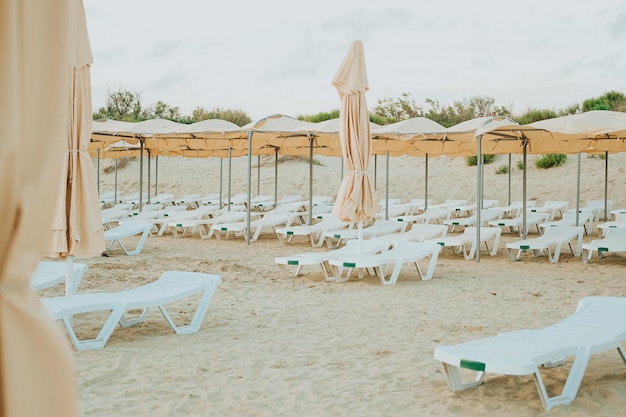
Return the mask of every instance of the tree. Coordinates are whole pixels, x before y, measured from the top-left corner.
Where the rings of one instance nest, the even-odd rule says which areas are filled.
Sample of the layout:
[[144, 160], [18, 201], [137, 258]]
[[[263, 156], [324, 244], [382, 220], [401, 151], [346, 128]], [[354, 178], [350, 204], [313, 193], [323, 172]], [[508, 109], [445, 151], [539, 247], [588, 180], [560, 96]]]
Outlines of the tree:
[[179, 107], [170, 106], [170, 105], [164, 102], [159, 100], [154, 106], [151, 106], [142, 111], [141, 116], [144, 120], [151, 119], [167, 119], [175, 121], [179, 121], [182, 117], [180, 113]]
[[196, 122], [209, 119], [219, 119], [229, 121], [241, 127], [242, 126], [251, 122], [252, 121], [248, 114], [242, 110], [223, 109], [218, 107], [210, 111], [205, 109], [202, 107], [197, 107], [192, 111], [191, 121]]
[[423, 115], [423, 111], [421, 107], [417, 105], [415, 101], [409, 93], [404, 92], [398, 99], [389, 98], [377, 99], [377, 105], [372, 115], [378, 116], [387, 122], [384, 124], [386, 124], [421, 116]]
[[559, 116], [554, 110], [546, 109], [530, 109], [520, 116], [515, 117], [516, 121], [521, 124], [526, 124], [533, 123], [539, 121], [558, 117]]
[[135, 122], [143, 120], [141, 116], [142, 109], [140, 93], [132, 93], [129, 91], [120, 89], [116, 92], [109, 91], [105, 104], [105, 107], [100, 108], [97, 113], [94, 113], [93, 118], [97, 120], [105, 120], [105, 119]]
[[583, 102], [582, 108], [583, 112], [594, 110], [605, 110], [618, 111], [618, 109], [626, 109], [626, 96], [622, 93], [615, 91], [610, 91], [599, 97], [588, 99]]

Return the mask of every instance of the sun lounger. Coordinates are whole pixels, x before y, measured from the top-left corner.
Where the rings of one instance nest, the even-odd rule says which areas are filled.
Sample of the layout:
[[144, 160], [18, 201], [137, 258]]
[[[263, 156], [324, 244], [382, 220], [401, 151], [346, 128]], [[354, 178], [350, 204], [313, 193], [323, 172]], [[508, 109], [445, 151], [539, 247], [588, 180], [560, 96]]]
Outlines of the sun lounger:
[[626, 213], [617, 213], [613, 221], [610, 221], [602, 223], [597, 223], [597, 227], [601, 237], [607, 236], [608, 232], [615, 229], [622, 228], [626, 228]]
[[[425, 241], [437, 243], [443, 247], [450, 247], [454, 253], [455, 248], [458, 248], [466, 260], [473, 259], [476, 252], [477, 227], [466, 227], [462, 234], [454, 236], [447, 236]], [[501, 232], [501, 228], [483, 227], [480, 230], [480, 243], [484, 243], [491, 257], [497, 254]], [[489, 240], [493, 240], [491, 250], [489, 247]], [[467, 249], [469, 246], [469, 252]]]
[[[523, 218], [523, 214], [513, 218], [492, 220], [488, 222], [489, 226], [502, 227], [509, 227], [511, 232], [517, 230], [521, 236], [522, 234]], [[539, 227], [539, 223], [547, 221], [549, 217], [549, 213], [543, 212], [526, 212], [526, 221], [525, 236], [527, 236], [532, 226], [536, 226], [537, 233], [541, 233]]]
[[[152, 228], [152, 224], [139, 221], [129, 221], [121, 224], [117, 227], [104, 231], [104, 240], [110, 242], [106, 249], [110, 251], [116, 242], [127, 255], [135, 255], [140, 253]], [[134, 249], [130, 250], [122, 243], [122, 239], [134, 236], [141, 234], [140, 238]]]
[[[549, 227], [576, 226], [577, 224], [576, 220], [577, 216], [575, 211], [569, 211], [563, 214], [560, 220], [545, 222], [539, 224], [539, 227], [544, 230]], [[591, 233], [594, 214], [592, 211], [578, 213], [578, 225], [583, 226], [587, 235]]]
[[[554, 263], [558, 262], [562, 245], [567, 244], [574, 256], [579, 256], [582, 248], [582, 240], [585, 229], [581, 226], [561, 226], [546, 228], [544, 234], [536, 238], [520, 240], [515, 242], [509, 242], [506, 245], [510, 260], [519, 261], [523, 252], [532, 251], [535, 256], [539, 256], [543, 250], [547, 250], [548, 259]], [[572, 243], [575, 239], [577, 242], [576, 249], [572, 248]], [[553, 253], [549, 248], [553, 247]]]
[[[78, 350], [103, 348], [118, 323], [123, 327], [128, 327], [144, 321], [148, 312], [151, 307], [158, 307], [172, 329], [178, 334], [189, 334], [198, 332], [216, 288], [221, 282], [221, 276], [203, 273], [175, 271], [168, 271], [163, 273], [159, 279], [149, 284], [135, 288], [118, 292], [85, 293], [59, 297], [44, 298], [40, 300], [55, 320], [63, 320], [73, 345]], [[104, 324], [94, 339], [79, 339], [74, 330], [76, 315], [95, 312], [105, 312], [109, 314]], [[183, 300], [200, 293], [202, 294], [191, 322], [186, 325], [177, 325], [166, 309], [166, 305]], [[141, 310], [139, 317], [127, 318], [126, 314], [132, 310]]]
[[426, 224], [434, 222], [438, 224], [442, 224], [446, 220], [450, 219], [452, 215], [452, 209], [447, 207], [436, 207], [432, 208], [430, 206], [427, 210], [420, 214], [406, 215], [394, 217], [392, 218], [397, 220], [402, 221], [409, 223], [422, 223]]
[[[395, 284], [397, 280], [402, 267], [406, 263], [414, 264], [421, 279], [424, 280], [431, 280], [434, 272], [441, 246], [435, 243], [414, 242], [407, 241], [394, 243], [392, 248], [388, 251], [383, 252], [379, 254], [343, 255], [339, 259], [331, 258], [328, 262], [333, 269], [333, 273], [336, 282], [344, 282], [348, 280], [353, 270], [355, 269], [359, 270], [359, 275], [362, 276], [362, 271], [372, 269], [375, 275], [379, 277], [383, 285]], [[422, 273], [418, 262], [425, 258], [430, 258], [429, 264], [426, 274]], [[387, 266], [392, 266], [393, 270], [388, 278], [385, 277]], [[385, 240], [382, 236], [379, 240]]]
[[320, 265], [326, 281], [333, 281], [334, 277], [332, 269], [328, 262], [331, 258], [339, 260], [342, 256], [358, 254], [360, 250], [362, 254], [373, 254], [383, 252], [389, 250], [389, 243], [381, 240], [364, 240], [360, 242], [356, 240], [349, 240], [346, 245], [338, 249], [328, 251], [316, 252], [308, 252], [285, 256], [276, 257], [275, 262], [281, 272], [284, 276], [288, 276], [287, 266], [297, 266], [294, 276], [299, 276], [302, 266], [309, 265]]
[[[197, 233], [201, 239], [210, 239], [214, 234], [212, 227], [213, 224], [225, 222], [237, 222], [246, 219], [247, 212], [243, 211], [225, 211], [225, 209], [221, 209], [210, 217], [205, 217], [190, 219], [175, 219], [171, 220], [166, 224], [174, 237], [192, 236]], [[253, 213], [252, 218], [254, 219], [258, 217]]]
[[[66, 282], [67, 265], [65, 261], [41, 261], [31, 276], [30, 282], [30, 286], [33, 290], [38, 291]], [[87, 264], [79, 263], [72, 263], [73, 271], [72, 279], [74, 287], [69, 289], [70, 292], [75, 292], [79, 285], [82, 279], [84, 274], [88, 269]]]
[[[480, 385], [483, 381], [486, 373], [520, 376], [533, 374], [544, 409], [549, 410], [558, 405], [569, 404], [575, 399], [591, 355], [598, 353], [616, 349], [620, 355], [622, 360], [626, 362], [626, 353], [622, 347], [622, 343], [626, 337], [626, 325], [623, 318], [626, 314], [626, 298], [618, 297], [585, 297], [580, 300], [575, 313], [554, 325], [541, 329], [531, 329], [514, 331], [453, 345], [440, 345], [435, 347], [434, 358], [441, 361], [451, 391], [460, 391]], [[561, 394], [551, 397], [547, 392], [541, 373], [542, 368], [562, 364], [568, 358], [574, 358]], [[476, 372], [474, 380], [463, 381], [460, 368]]]
[[538, 212], [545, 212], [549, 213], [549, 222], [555, 219], [558, 212], [560, 218], [566, 212], [569, 205], [569, 201], [559, 201], [553, 200], [555, 201], [547, 201], [541, 206], [536, 206], [530, 209], [531, 211]]
[[295, 236], [304, 236], [308, 237], [313, 247], [320, 247], [324, 242], [324, 232], [331, 230], [339, 230], [351, 226], [351, 222], [341, 221], [332, 214], [324, 217], [319, 222], [309, 225], [295, 225], [277, 228], [275, 231], [282, 245], [291, 241]]
[[256, 241], [259, 237], [262, 231], [267, 228], [271, 228], [275, 232], [277, 227], [284, 226], [288, 227], [294, 222], [299, 220], [299, 214], [295, 212], [289, 212], [281, 213], [277, 212], [269, 214], [269, 212], [261, 218], [250, 222], [250, 232], [248, 229], [248, 225], [247, 221], [228, 222], [223, 223], [219, 222], [213, 224], [212, 228], [216, 237], [220, 239], [236, 235], [240, 235], [247, 239], [251, 230], [255, 230], [250, 239], [250, 241]]
[[374, 237], [373, 239], [379, 239], [394, 243], [404, 241], [423, 242], [426, 240], [434, 239], [446, 236], [449, 228], [445, 225], [415, 223], [417, 224], [412, 224], [410, 229], [402, 233], [397, 233], [389, 234], [378, 237]]
[[[510, 204], [506, 206], [502, 206], [498, 207], [502, 210], [503, 214], [503, 218], [514, 218], [521, 214], [523, 207], [523, 200], [513, 200]], [[535, 201], [526, 201], [526, 206], [527, 210], [535, 206]]]
[[601, 239], [595, 239], [590, 242], [582, 244], [582, 257], [584, 263], [588, 263], [591, 258], [594, 251], [598, 251], [598, 257], [601, 258], [607, 254], [613, 252], [619, 252], [626, 253], [626, 228], [619, 228], [615, 229], [609, 229], [606, 236]]
[[[364, 239], [368, 239], [398, 232], [404, 232], [407, 226], [407, 222], [399, 222], [396, 220], [377, 220], [371, 226], [362, 228], [362, 234]], [[324, 238], [329, 248], [335, 248], [351, 239], [357, 239], [359, 235], [358, 229], [352, 228], [353, 229], [337, 230], [331, 230], [324, 232]]]
[[[446, 225], [451, 226], [451, 231], [453, 232], [456, 226], [462, 226], [466, 227], [471, 226], [479, 226], [477, 223], [477, 213], [467, 217], [459, 217], [451, 219], [445, 220], [442, 222]], [[502, 218], [502, 211], [498, 209], [482, 209], [481, 212], [481, 226], [486, 226], [490, 221]]]
[[[600, 220], [604, 212], [605, 204], [605, 200], [589, 200], [586, 205], [579, 208], [579, 211], [583, 213], [589, 213], [589, 212], [593, 213], [593, 217], [592, 221], [596, 221], [596, 222]], [[607, 200], [606, 203], [607, 209], [607, 213], [611, 213], [613, 204], [612, 200]], [[570, 209], [567, 211], [575, 211], [575, 209]]]

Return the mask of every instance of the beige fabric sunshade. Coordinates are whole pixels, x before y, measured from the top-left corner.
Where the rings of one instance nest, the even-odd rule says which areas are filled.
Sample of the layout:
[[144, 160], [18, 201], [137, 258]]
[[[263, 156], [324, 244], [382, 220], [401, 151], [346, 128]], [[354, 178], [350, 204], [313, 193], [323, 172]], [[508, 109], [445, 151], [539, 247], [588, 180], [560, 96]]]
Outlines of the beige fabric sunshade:
[[366, 72], [363, 45], [361, 41], [354, 41], [331, 84], [337, 89], [341, 101], [340, 114], [340, 127], [339, 134], [344, 161], [347, 171], [340, 186], [332, 212], [338, 219], [361, 223], [372, 218], [379, 208], [373, 185], [369, 178], [367, 171], [371, 154], [372, 144], [369, 121], [369, 117], [365, 95], [369, 88]]

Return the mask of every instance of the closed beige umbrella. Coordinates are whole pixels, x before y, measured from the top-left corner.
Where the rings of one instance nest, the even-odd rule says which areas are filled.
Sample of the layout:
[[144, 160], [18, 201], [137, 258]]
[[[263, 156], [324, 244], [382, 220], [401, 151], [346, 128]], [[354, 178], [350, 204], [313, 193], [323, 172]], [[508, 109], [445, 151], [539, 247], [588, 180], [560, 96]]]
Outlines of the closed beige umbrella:
[[346, 221], [357, 222], [361, 228], [364, 221], [371, 219], [379, 209], [375, 191], [367, 173], [372, 147], [372, 142], [368, 112], [365, 94], [369, 88], [366, 72], [363, 46], [361, 41], [354, 41], [332, 82], [333, 86], [337, 89], [341, 101], [339, 134], [342, 152], [347, 170], [340, 187], [332, 213], [341, 220]]
[[70, 79], [68, 70], [74, 13], [80, 2], [75, 0], [41, 1], [8, 0], [0, 2], [0, 142], [2, 149], [0, 156], [0, 216], [4, 224], [0, 231], [0, 415], [8, 417], [30, 417], [35, 416], [72, 417], [77, 415], [77, 403], [72, 356], [67, 340], [42, 306], [29, 285], [30, 276], [41, 259], [51, 236], [50, 226], [54, 214], [50, 207], [57, 191], [53, 175], [59, 170], [57, 156], [67, 144], [70, 94]]
[[82, 2], [75, 0], [73, 14], [74, 23], [71, 27], [72, 46], [68, 68], [70, 79], [70, 90], [68, 129], [65, 148], [59, 151], [58, 191], [54, 211], [55, 215], [52, 225], [53, 234], [50, 248], [47, 257], [65, 257], [68, 263], [66, 289], [67, 293], [74, 289], [71, 265], [74, 257], [88, 258], [100, 255], [105, 247], [95, 172], [88, 150], [92, 132], [92, 115], [90, 65], [93, 61]]

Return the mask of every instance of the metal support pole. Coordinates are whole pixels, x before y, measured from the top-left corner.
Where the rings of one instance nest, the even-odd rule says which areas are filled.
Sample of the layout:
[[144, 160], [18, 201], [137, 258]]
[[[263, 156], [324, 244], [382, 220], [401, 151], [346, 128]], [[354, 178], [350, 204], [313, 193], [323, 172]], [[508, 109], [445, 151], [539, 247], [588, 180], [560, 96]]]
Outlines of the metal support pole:
[[608, 151], [606, 151], [605, 154], [605, 168], [604, 199], [604, 222], [607, 222], [609, 217], [608, 212], [608, 170], [609, 166]]
[[508, 205], [511, 205], [512, 198], [511, 195], [511, 187], [512, 167], [512, 156], [509, 152], [508, 159]]
[[147, 163], [147, 191], [147, 203], [150, 204], [151, 202], [150, 194], [151, 182], [151, 163], [150, 152], [151, 151], [147, 150], [147, 156], [148, 154]]
[[424, 211], [426, 211], [428, 207], [428, 167], [429, 157], [427, 153], [425, 156], [425, 189], [424, 187], [425, 193], [425, 198]]
[[229, 144], [228, 155], [228, 178], [229, 182], [228, 187], [228, 192], [227, 211], [231, 211], [231, 203], [232, 195], [231, 197], [232, 185], [232, 148]]
[[277, 146], [275, 149], [275, 159], [274, 180], [275, 184], [274, 189], [274, 207], [276, 207], [278, 202], [278, 157], [279, 149]]
[[481, 146], [482, 140], [482, 135], [480, 135], [476, 138], [477, 140], [477, 178], [476, 219], [477, 224], [476, 233], [476, 240], [475, 244], [476, 252], [475, 254], [477, 263], [480, 262], [480, 239], [482, 222], [481, 218], [482, 202], [482, 184], [483, 162], [483, 158]]
[[309, 138], [309, 202], [308, 225], [312, 225], [313, 209], [313, 161], [314, 143], [314, 139], [309, 132], [308, 136]]
[[100, 194], [100, 149], [98, 148], [96, 152], [97, 154], [97, 190], [99, 196]]
[[385, 220], [388, 220], [389, 206], [389, 151], [386, 151], [386, 194], [385, 192], [386, 198], [386, 199]]
[[261, 155], [258, 155], [257, 158], [257, 195], [259, 195], [261, 194], [260, 189], [260, 183], [261, 161]]
[[219, 179], [220, 177], [219, 184], [219, 208], [221, 208], [223, 203], [223, 158], [220, 158], [220, 174]]
[[526, 231], [527, 219], [527, 149], [528, 141], [525, 139], [523, 147], [523, 189], [522, 214], [523, 218], [522, 227], [522, 239], [526, 239], [527, 235]]
[[575, 215], [576, 222], [576, 226], [579, 226], [580, 204], [580, 193], [581, 171], [581, 152], [579, 152], [577, 156], [577, 178], [576, 201], [576, 217]]
[[246, 243], [250, 246], [250, 228], [251, 220], [250, 216], [251, 210], [251, 180], [252, 174], [251, 170], [252, 152], [252, 131], [248, 131], [248, 173], [247, 202], [246, 225], [247, 230], [246, 235]]
[[140, 164], [139, 195], [139, 211], [141, 211], [141, 208], [143, 203], [142, 199], [143, 199], [143, 159], [144, 143], [142, 139], [140, 142]]
[[158, 195], [158, 155], [156, 155], [155, 158], [155, 197]]

